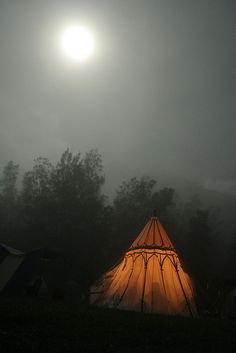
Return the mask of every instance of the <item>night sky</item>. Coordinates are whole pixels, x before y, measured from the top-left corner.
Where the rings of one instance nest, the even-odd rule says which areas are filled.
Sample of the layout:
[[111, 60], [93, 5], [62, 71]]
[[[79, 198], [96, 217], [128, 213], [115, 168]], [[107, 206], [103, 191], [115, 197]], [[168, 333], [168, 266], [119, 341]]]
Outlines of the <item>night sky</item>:
[[[210, 0], [193, 1], [187, 0], [103, 0], [90, 1], [30, 0], [0, 0], [0, 168], [10, 160], [20, 164], [22, 172], [32, 167], [34, 158], [40, 155], [47, 157], [52, 161], [57, 161], [63, 151], [68, 147], [76, 154], [79, 150], [83, 153], [97, 147], [102, 156], [108, 183], [114, 184], [132, 176], [148, 175], [153, 176], [164, 175], [186, 178], [207, 187], [236, 193], [236, 165], [235, 161], [236, 141], [235, 67], [236, 59], [236, 1]], [[59, 45], [59, 38], [65, 26], [82, 21], [93, 31], [96, 44], [95, 52], [87, 62], [75, 63], [66, 58]]]

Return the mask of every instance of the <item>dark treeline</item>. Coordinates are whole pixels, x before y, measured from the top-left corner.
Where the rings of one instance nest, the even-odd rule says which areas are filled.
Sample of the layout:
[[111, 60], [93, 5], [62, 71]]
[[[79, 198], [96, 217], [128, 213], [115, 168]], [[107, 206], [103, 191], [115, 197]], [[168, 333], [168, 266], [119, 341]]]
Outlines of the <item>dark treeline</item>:
[[57, 251], [63, 257], [68, 277], [80, 283], [81, 289], [85, 288], [108, 267], [118, 260], [148, 220], [154, 209], [156, 209], [160, 220], [169, 233], [186, 267], [197, 283], [204, 287], [209, 281], [220, 280], [234, 275], [236, 251], [236, 232], [232, 237], [234, 244], [224, 257], [226, 243], [224, 229], [221, 225], [220, 210], [210, 207], [203, 207], [199, 198], [195, 196], [187, 204], [181, 204], [178, 199], [175, 190], [169, 187], [158, 189], [158, 183], [149, 177], [133, 178], [122, 183], [118, 189], [113, 201], [109, 203], [102, 192], [105, 181], [101, 155], [95, 150], [91, 150], [83, 156], [79, 154], [74, 155], [67, 149], [62, 155], [58, 163], [54, 165], [46, 158], [39, 157], [35, 160], [33, 168], [25, 173], [22, 180], [22, 185], [18, 188], [19, 166], [11, 162], [6, 165], [1, 176], [0, 211], [0, 241], [14, 247], [28, 251], [41, 247], [47, 247]]

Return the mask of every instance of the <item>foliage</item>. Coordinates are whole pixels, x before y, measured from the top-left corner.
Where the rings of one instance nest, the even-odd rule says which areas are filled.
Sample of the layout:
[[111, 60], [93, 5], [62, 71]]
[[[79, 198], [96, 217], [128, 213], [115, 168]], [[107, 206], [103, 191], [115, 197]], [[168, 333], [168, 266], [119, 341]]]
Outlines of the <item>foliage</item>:
[[[197, 210], [195, 215], [191, 218], [189, 223], [188, 238], [187, 249], [188, 247], [188, 258], [191, 263], [192, 270], [196, 277], [200, 278], [204, 276], [204, 277], [208, 277], [210, 269], [210, 264], [208, 260], [209, 258], [209, 249], [211, 245], [211, 236], [212, 230], [209, 224], [209, 210], [200, 209], [202, 210]], [[202, 259], [199, 262], [199, 256]]]
[[[98, 261], [100, 256], [105, 238], [103, 233], [106, 229], [106, 212], [105, 199], [101, 192], [101, 188], [104, 182], [103, 169], [101, 157], [96, 150], [91, 150], [82, 157], [79, 153], [75, 155], [67, 149], [62, 155], [59, 161], [54, 167], [47, 158], [40, 157], [35, 159], [33, 169], [23, 174], [22, 189], [17, 195], [16, 182], [19, 168], [10, 161], [4, 170], [1, 184], [2, 188], [0, 212], [2, 216], [1, 227], [1, 238], [8, 243], [18, 235], [22, 247], [27, 251], [39, 247], [51, 247], [55, 249], [65, 258], [69, 276], [79, 278], [83, 283], [92, 277], [96, 265], [90, 264], [90, 274], [86, 269], [91, 256]], [[14, 224], [14, 229], [4, 238], [2, 233], [6, 234], [6, 224]], [[14, 205], [19, 215], [18, 219], [12, 219]]]
[[[158, 190], [157, 181], [147, 176], [140, 178], [135, 177], [123, 182], [118, 189], [112, 204], [108, 205], [102, 192], [102, 188], [105, 181], [101, 156], [97, 150], [90, 150], [83, 157], [80, 153], [73, 154], [68, 148], [54, 166], [47, 158], [41, 157], [35, 159], [33, 168], [24, 174], [21, 189], [17, 191], [17, 185], [19, 166], [10, 161], [4, 169], [0, 184], [0, 241], [27, 251], [42, 247], [49, 247], [59, 252], [64, 259], [67, 277], [78, 281], [84, 290], [95, 278], [115, 261], [127, 248], [134, 239], [153, 213], [154, 208], [181, 256], [187, 264], [191, 272], [198, 280], [203, 282], [214, 276], [213, 256], [216, 252], [215, 242], [217, 237], [216, 230], [215, 213], [212, 208], [204, 208], [199, 198], [195, 196], [191, 201], [180, 207], [177, 201], [177, 197], [174, 189], [166, 187]], [[199, 261], [199, 252], [201, 252], [201, 261]]]
[[18, 221], [18, 217], [17, 196], [18, 198], [17, 189], [17, 182], [19, 171], [19, 166], [10, 161], [5, 167], [3, 171], [3, 175], [0, 181], [0, 188], [1, 192], [0, 197], [0, 220], [1, 218], [0, 227], [0, 232], [4, 241], [6, 241], [11, 238], [11, 236], [15, 233], [16, 229], [16, 225]]
[[9, 161], [7, 165], [5, 167], [3, 171], [3, 176], [1, 180], [0, 179], [1, 193], [2, 195], [6, 200], [13, 201], [16, 199], [17, 191], [16, 184], [19, 171], [19, 165], [15, 165], [12, 161]]
[[115, 247], [121, 249], [127, 248], [127, 247], [148, 220], [156, 209], [157, 214], [161, 221], [164, 220], [166, 226], [171, 218], [171, 211], [175, 206], [175, 193], [173, 189], [169, 188], [164, 188], [158, 191], [155, 188], [157, 183], [155, 180], [148, 177], [143, 177], [141, 178], [132, 178], [127, 182], [123, 182], [118, 191], [114, 200], [114, 220], [116, 231], [117, 242]]

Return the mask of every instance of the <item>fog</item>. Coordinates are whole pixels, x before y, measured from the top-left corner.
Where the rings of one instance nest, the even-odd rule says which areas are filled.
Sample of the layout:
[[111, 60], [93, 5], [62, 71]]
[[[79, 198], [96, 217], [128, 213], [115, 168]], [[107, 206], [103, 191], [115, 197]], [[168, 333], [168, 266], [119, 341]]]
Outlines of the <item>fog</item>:
[[[32, 167], [34, 158], [41, 155], [55, 161], [68, 146], [73, 152], [83, 152], [96, 147], [102, 155], [109, 191], [127, 177], [145, 175], [163, 178], [182, 178], [198, 183], [207, 188], [236, 193], [235, 136], [236, 126], [235, 111], [235, 1], [208, 1], [151, 1], [130, 0], [72, 1], [46, 0], [39, 1], [10, 1], [0, 0], [0, 42], [1, 46], [0, 69], [0, 168], [10, 160], [20, 164], [22, 171]], [[95, 53], [86, 63], [75, 63], [66, 58], [59, 47], [59, 38], [64, 26], [81, 20], [94, 32], [96, 47]]]

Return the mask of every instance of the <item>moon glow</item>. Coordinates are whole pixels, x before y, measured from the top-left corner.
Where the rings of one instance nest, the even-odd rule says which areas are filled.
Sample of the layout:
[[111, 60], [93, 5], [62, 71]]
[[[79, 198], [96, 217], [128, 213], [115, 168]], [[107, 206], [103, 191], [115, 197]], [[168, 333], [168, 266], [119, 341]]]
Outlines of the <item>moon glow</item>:
[[67, 56], [73, 60], [78, 61], [84, 61], [86, 60], [90, 57], [94, 50], [94, 39], [92, 34], [89, 30], [88, 28], [80, 26], [72, 26], [65, 29], [66, 30], [62, 33], [61, 42], [61, 46], [64, 52]]

